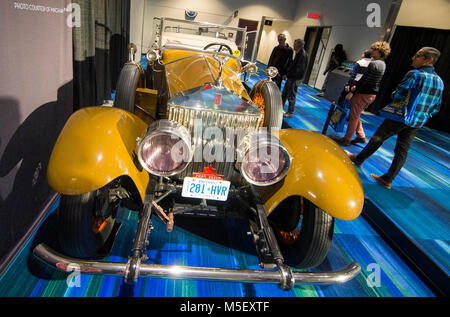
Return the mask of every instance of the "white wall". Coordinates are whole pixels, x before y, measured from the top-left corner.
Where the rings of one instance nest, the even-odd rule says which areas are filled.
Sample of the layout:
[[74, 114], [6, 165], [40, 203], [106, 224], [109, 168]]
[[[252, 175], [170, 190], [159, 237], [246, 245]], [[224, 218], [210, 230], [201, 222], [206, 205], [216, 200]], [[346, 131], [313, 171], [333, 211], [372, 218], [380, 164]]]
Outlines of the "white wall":
[[450, 29], [450, 20], [449, 16], [450, 12], [450, 0], [403, 0], [395, 23], [396, 25], [409, 26], [423, 27], [445, 29]]
[[293, 47], [293, 42], [295, 38], [295, 34], [291, 34], [290, 28], [292, 24], [292, 21], [280, 20], [273, 20], [271, 26], [265, 25], [263, 28], [260, 44], [256, 60], [261, 62], [267, 65], [271, 53], [273, 49], [278, 43], [278, 34], [283, 33], [286, 37], [286, 41], [290, 47]]
[[145, 0], [131, 0], [130, 17], [130, 42], [136, 44], [138, 51], [136, 55], [138, 59], [141, 54], [142, 50], [141, 44], [142, 40], [142, 36], [143, 16]]
[[261, 21], [262, 16], [269, 16], [282, 19], [292, 19], [294, 15], [297, 0], [278, 0], [276, 4], [271, 0], [211, 0], [207, 1], [203, 0], [192, 0], [188, 1], [180, 0], [166, 0], [162, 1], [154, 0], [131, 0], [131, 24], [132, 24], [130, 37], [132, 42], [140, 47], [142, 40], [142, 20], [143, 10], [145, 10], [145, 17], [143, 43], [143, 50], [146, 51], [151, 41], [153, 29], [153, 17], [169, 17], [181, 19], [185, 19], [185, 10], [190, 10], [197, 11], [198, 15], [194, 21], [203, 21], [222, 24], [228, 21], [236, 10], [238, 10], [238, 16], [228, 24], [231, 25], [237, 25], [239, 18], [258, 21]]

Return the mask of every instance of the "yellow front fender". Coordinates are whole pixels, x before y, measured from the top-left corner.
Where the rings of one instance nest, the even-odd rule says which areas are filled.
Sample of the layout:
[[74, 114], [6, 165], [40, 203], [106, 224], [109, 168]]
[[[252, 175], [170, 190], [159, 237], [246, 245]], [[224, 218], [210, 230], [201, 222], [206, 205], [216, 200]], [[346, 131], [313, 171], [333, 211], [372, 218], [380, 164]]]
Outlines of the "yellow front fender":
[[148, 173], [140, 168], [135, 164], [136, 138], [143, 136], [148, 126], [140, 118], [126, 111], [117, 108], [99, 107], [88, 107], [75, 112], [68, 120], [58, 138], [51, 155], [47, 172], [48, 182], [52, 189], [62, 194], [69, 195], [80, 195], [101, 188], [119, 176], [128, 175], [134, 182], [143, 200], [149, 179]]
[[307, 199], [332, 216], [339, 219], [350, 220], [357, 218], [361, 212], [364, 202], [364, 195], [360, 178], [350, 160], [340, 147], [333, 141], [320, 133], [296, 129], [282, 129], [277, 135], [288, 150], [293, 159], [289, 172], [283, 181], [267, 188], [261, 188], [260, 192], [265, 204], [266, 209], [269, 214], [285, 199], [291, 196], [301, 196]]

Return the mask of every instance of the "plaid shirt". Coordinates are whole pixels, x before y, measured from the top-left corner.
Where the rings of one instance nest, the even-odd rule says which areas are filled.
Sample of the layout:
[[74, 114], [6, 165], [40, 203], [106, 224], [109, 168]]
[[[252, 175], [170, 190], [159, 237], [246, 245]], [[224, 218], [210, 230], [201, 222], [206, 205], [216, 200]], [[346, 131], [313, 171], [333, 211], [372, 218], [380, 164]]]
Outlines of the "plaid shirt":
[[[404, 77], [401, 82], [392, 95], [394, 103], [406, 99], [411, 106], [411, 109], [414, 113], [410, 122], [406, 123], [409, 126], [417, 128], [422, 127], [431, 116], [437, 113], [440, 109], [442, 101], [442, 97], [444, 86], [442, 79], [435, 73], [433, 66], [425, 66], [415, 70], [409, 71]], [[415, 96], [415, 98], [408, 98], [408, 95]], [[410, 93], [414, 91], [416, 93]]]

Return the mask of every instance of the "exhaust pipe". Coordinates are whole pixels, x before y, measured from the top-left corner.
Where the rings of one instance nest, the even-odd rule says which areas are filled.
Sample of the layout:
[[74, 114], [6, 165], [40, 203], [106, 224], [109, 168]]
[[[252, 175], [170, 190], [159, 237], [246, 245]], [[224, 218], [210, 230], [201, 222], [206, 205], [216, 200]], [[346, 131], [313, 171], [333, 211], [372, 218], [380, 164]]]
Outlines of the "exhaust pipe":
[[[318, 283], [322, 284], [343, 283], [353, 279], [361, 270], [359, 263], [353, 262], [346, 268], [340, 271], [332, 272], [292, 272], [292, 280], [287, 283], [285, 273], [282, 267], [275, 271], [263, 270], [228, 269], [203, 267], [174, 266], [153, 264], [143, 264], [139, 263], [138, 267], [133, 268], [137, 271], [138, 276], [147, 276], [165, 278], [202, 280], [239, 282], [244, 283], [277, 283], [282, 288], [290, 288], [297, 284], [307, 284]], [[67, 257], [56, 252], [44, 244], [38, 244], [33, 251], [37, 257], [46, 263], [63, 271], [70, 272], [79, 268], [81, 273], [100, 275], [119, 275], [126, 276], [130, 269], [130, 262], [126, 263], [104, 262], [78, 259]]]

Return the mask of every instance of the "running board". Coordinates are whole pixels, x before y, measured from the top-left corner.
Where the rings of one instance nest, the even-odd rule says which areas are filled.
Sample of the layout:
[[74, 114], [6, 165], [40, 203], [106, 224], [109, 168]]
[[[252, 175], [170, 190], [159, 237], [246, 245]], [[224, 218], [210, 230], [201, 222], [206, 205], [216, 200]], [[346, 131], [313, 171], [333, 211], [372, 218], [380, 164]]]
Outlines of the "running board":
[[[334, 272], [292, 272], [292, 275], [285, 273], [288, 268], [278, 267], [278, 270], [250, 270], [201, 267], [177, 266], [139, 263], [134, 269], [139, 276], [147, 276], [164, 278], [185, 279], [220, 281], [226, 281], [246, 283], [277, 283], [282, 288], [290, 289], [296, 284], [309, 284], [318, 283], [323, 284], [344, 283], [352, 279], [362, 270], [358, 263], [354, 262], [343, 270]], [[82, 273], [98, 275], [120, 275], [127, 276], [130, 269], [130, 262], [126, 263], [104, 262], [78, 259], [67, 257], [56, 252], [44, 244], [38, 244], [33, 251], [38, 258], [50, 265], [67, 272], [72, 272], [76, 270]], [[291, 276], [291, 281], [286, 281], [287, 276]]]

